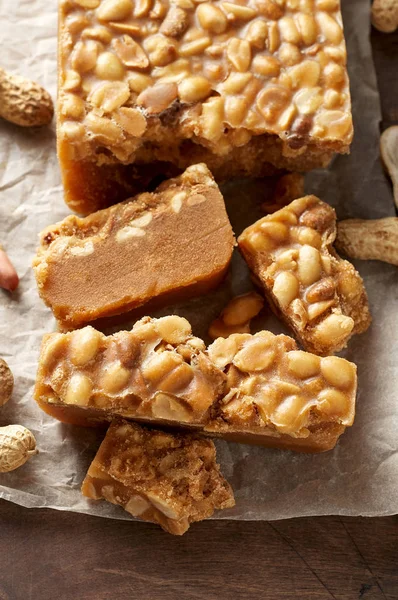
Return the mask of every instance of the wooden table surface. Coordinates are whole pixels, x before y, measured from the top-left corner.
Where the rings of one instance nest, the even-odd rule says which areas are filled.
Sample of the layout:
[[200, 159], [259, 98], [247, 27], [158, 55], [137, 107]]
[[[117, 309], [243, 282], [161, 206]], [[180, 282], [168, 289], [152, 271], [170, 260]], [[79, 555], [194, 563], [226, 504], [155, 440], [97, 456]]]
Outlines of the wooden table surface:
[[[136, 522], [120, 522], [82, 515], [48, 510], [28, 510], [0, 500], [0, 600], [176, 600], [181, 598], [215, 600], [331, 600], [398, 600], [398, 517], [368, 519], [331, 517], [294, 519], [274, 522], [250, 522], [216, 521], [195, 524], [182, 539], [167, 535], [154, 525]], [[383, 128], [398, 122], [398, 34], [386, 35], [372, 32], [372, 41], [383, 109]]]
[[24, 509], [3, 501], [0, 505], [0, 600], [175, 600], [179, 599], [222, 600], [383, 600], [398, 600], [398, 517], [372, 519], [328, 517], [266, 522], [209, 521], [196, 524], [182, 537], [167, 535], [154, 525], [136, 522], [115, 521], [77, 514], [61, 513], [50, 510]]

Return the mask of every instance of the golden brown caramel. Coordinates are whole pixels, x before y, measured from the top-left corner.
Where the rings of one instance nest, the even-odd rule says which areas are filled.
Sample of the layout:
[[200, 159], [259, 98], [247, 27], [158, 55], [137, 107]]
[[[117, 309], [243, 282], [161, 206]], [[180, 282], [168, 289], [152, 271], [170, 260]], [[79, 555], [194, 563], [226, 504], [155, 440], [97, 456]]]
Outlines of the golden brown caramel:
[[362, 279], [351, 263], [340, 258], [334, 250], [332, 245], [336, 236], [336, 217], [334, 209], [314, 196], [306, 196], [295, 201], [278, 211], [259, 220], [244, 231], [238, 241], [240, 249], [254, 275], [254, 280], [264, 292], [275, 313], [286, 321], [307, 351], [322, 355], [335, 353], [345, 347], [352, 334], [364, 332], [369, 327], [371, 320], [366, 292]]
[[165, 531], [180, 536], [187, 531], [191, 523], [210, 517], [215, 510], [233, 507], [235, 503], [231, 487], [221, 474], [216, 459], [216, 452], [213, 442], [187, 434], [173, 434], [155, 430], [147, 430], [135, 424], [120, 420], [112, 423], [101, 446], [88, 471], [81, 490], [85, 496], [94, 500], [104, 499], [114, 504], [120, 505], [132, 515], [141, 519], [159, 524]]
[[249, 0], [242, 2], [183, 0], [60, 0], [58, 149], [67, 201], [73, 209], [84, 214], [109, 202], [127, 197], [134, 178], [126, 165], [169, 162], [181, 169], [199, 161], [205, 161], [218, 177], [264, 174], [271, 166], [299, 171], [325, 165], [334, 152], [347, 152], [352, 138], [351, 106], [346, 64], [346, 54], [339, 0]]
[[163, 182], [154, 193], [145, 193], [125, 202], [83, 218], [71, 216], [41, 232], [41, 245], [33, 264], [40, 295], [53, 312], [63, 329], [73, 329], [97, 319], [120, 314], [140, 307], [149, 303], [163, 305], [206, 293], [219, 284], [228, 269], [234, 245], [234, 237], [225, 208], [224, 201], [206, 165], [196, 165], [187, 169], [180, 177]]

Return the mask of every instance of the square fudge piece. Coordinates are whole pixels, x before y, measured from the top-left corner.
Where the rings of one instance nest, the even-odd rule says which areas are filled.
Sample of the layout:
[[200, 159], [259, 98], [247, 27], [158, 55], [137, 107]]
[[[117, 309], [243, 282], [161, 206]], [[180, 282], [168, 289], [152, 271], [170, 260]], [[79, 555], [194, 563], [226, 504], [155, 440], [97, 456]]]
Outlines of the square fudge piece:
[[136, 425], [121, 420], [112, 423], [100, 448], [90, 467], [82, 486], [82, 491], [85, 496], [95, 500], [104, 499], [114, 504], [120, 505], [129, 513], [146, 521], [159, 524], [165, 531], [175, 535], [182, 535], [187, 531], [191, 523], [211, 517], [215, 510], [233, 507], [235, 503], [232, 490], [227, 481], [222, 477], [216, 459], [216, 450], [212, 441], [198, 438], [188, 434], [173, 434], [155, 430], [148, 430]]
[[246, 229], [238, 239], [239, 247], [254, 276], [254, 281], [264, 292], [274, 312], [286, 322], [306, 350], [322, 355], [332, 354], [344, 348], [352, 335], [366, 331], [371, 321], [367, 297], [362, 278], [352, 264], [337, 255], [332, 245], [336, 237], [336, 217], [334, 209], [314, 196], [307, 196], [294, 201], [286, 207], [258, 221]]
[[225, 376], [208, 358], [203, 341], [192, 336], [191, 327], [187, 320], [177, 316], [170, 316], [157, 319], [145, 318], [135, 324], [132, 331], [121, 331], [108, 337], [89, 326], [67, 334], [53, 333], [45, 336], [42, 344], [34, 398], [45, 412], [65, 422], [81, 425], [99, 425], [117, 416], [162, 424], [182, 424], [186, 427], [199, 427], [207, 419], [210, 407], [223, 392]]
[[152, 172], [157, 173], [159, 163], [169, 163], [180, 169], [201, 161], [206, 162], [217, 178], [264, 175], [278, 169], [301, 171], [326, 165], [334, 152], [348, 153], [353, 132], [348, 78], [346, 68], [346, 51], [339, 0], [255, 0], [237, 1], [209, 0], [61, 0], [59, 26], [59, 61], [58, 150], [67, 203], [76, 211], [85, 214], [129, 196], [140, 173], [136, 165], [153, 163]]
[[304, 452], [322, 452], [332, 449], [347, 426], [351, 426], [354, 420], [357, 383], [356, 365], [338, 357], [320, 357], [303, 351], [299, 351], [293, 339], [284, 335], [275, 335], [267, 331], [262, 331], [253, 336], [249, 334], [235, 334], [226, 339], [220, 338], [209, 347], [209, 358], [227, 374], [227, 392], [212, 409], [212, 417], [205, 426], [205, 433], [214, 434], [230, 440]]
[[125, 202], [82, 218], [71, 216], [61, 222], [51, 226], [41, 233], [41, 245], [33, 263], [40, 296], [51, 309], [63, 329], [73, 329], [99, 318], [108, 317], [130, 311], [150, 302], [150, 307], [172, 303], [205, 293], [218, 285], [226, 274], [231, 259], [235, 241], [222, 196], [207, 167], [202, 164], [192, 166], [177, 178], [163, 182], [154, 193], [145, 193]]

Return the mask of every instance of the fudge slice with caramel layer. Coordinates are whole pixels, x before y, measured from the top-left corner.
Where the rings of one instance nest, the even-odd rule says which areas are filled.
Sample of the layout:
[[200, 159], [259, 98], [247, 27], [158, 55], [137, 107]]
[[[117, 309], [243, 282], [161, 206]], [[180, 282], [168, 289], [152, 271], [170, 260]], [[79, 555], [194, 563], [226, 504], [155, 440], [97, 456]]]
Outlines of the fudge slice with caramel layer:
[[153, 164], [154, 175], [168, 164], [180, 169], [204, 161], [219, 179], [240, 176], [263, 176], [277, 169], [300, 171], [327, 165], [334, 152], [348, 153], [353, 133], [349, 84], [346, 66], [347, 55], [339, 0], [254, 0], [236, 1], [212, 0], [205, 2], [186, 0], [60, 0], [59, 31], [59, 98], [57, 120], [58, 153], [67, 202], [72, 209], [84, 214], [128, 197], [140, 176], [140, 165]]
[[361, 277], [352, 264], [338, 256], [332, 245], [336, 237], [336, 217], [334, 209], [314, 196], [307, 196], [296, 200], [282, 209], [261, 219], [243, 231], [238, 240], [239, 247], [253, 274], [255, 283], [262, 289], [276, 315], [281, 317], [292, 330], [306, 350], [322, 355], [332, 354], [344, 348], [352, 335], [366, 331], [371, 321], [366, 291]]
[[180, 177], [163, 182], [153, 193], [144, 193], [132, 199], [84, 218], [69, 216], [63, 221], [49, 227], [41, 233], [41, 245], [33, 262], [40, 296], [51, 309], [63, 329], [72, 329], [97, 319], [117, 315], [140, 307], [149, 303], [151, 307], [173, 303], [204, 293], [217, 286], [225, 275], [231, 259], [234, 243], [233, 232], [226, 212], [223, 198], [208, 168], [201, 164], [190, 167]]
[[158, 319], [145, 318], [135, 324], [132, 331], [121, 331], [108, 337], [89, 326], [73, 332], [48, 334], [43, 338], [35, 390], [35, 399], [45, 412], [65, 422], [83, 425], [98, 425], [106, 422], [117, 416], [148, 422], [198, 428], [206, 421], [210, 409], [217, 397], [223, 393], [225, 376], [208, 358], [204, 343], [201, 339], [192, 336], [190, 324], [183, 318], [176, 316], [169, 316]]
[[155, 430], [150, 430], [122, 420], [112, 422], [82, 485], [82, 491], [85, 496], [94, 500], [104, 499], [114, 504], [120, 505], [130, 514], [143, 520], [159, 524], [165, 531], [175, 535], [182, 535], [187, 531], [191, 523], [208, 518], [217, 510], [233, 507], [235, 503], [231, 487], [221, 474], [216, 459], [216, 450], [212, 441], [187, 434], [173, 434]]
[[231, 440], [305, 452], [322, 452], [332, 449], [347, 426], [351, 426], [354, 420], [357, 377], [355, 364], [334, 356], [321, 358], [313, 354], [298, 350], [293, 339], [284, 335], [275, 335], [268, 331], [262, 331], [253, 336], [249, 334], [235, 334], [226, 339], [220, 338], [209, 347], [209, 358], [227, 375], [226, 392], [213, 406], [210, 420], [205, 423], [205, 433], [213, 434]]

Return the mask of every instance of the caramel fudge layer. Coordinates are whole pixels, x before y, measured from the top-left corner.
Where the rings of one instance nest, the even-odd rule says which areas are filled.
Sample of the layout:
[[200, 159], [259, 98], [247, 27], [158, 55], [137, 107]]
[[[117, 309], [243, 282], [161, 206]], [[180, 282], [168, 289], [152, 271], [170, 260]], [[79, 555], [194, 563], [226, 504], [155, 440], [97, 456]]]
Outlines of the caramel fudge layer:
[[71, 216], [59, 223], [49, 227], [41, 233], [41, 245], [33, 264], [40, 294], [64, 329], [72, 329], [102, 317], [107, 317], [135, 309], [150, 301], [164, 304], [204, 293], [218, 284], [226, 273], [233, 252], [234, 236], [225, 209], [224, 201], [207, 167], [201, 164], [190, 167], [180, 177], [165, 182], [153, 193], [142, 194], [133, 199], [83, 218]]
[[82, 491], [85, 496], [95, 500], [104, 499], [114, 504], [120, 505], [130, 514], [143, 520], [159, 524], [165, 531], [175, 535], [181, 535], [187, 531], [191, 523], [208, 518], [218, 509], [232, 508], [235, 504], [232, 489], [221, 474], [216, 459], [216, 452], [213, 442], [187, 434], [172, 434], [154, 430], [148, 430], [136, 425], [120, 420], [112, 423], [90, 467], [82, 486]]
[[276, 336], [266, 330], [252, 336], [248, 334], [235, 334], [226, 339], [220, 338], [209, 347], [209, 358], [227, 375], [227, 394], [217, 402], [212, 411], [212, 417], [205, 427], [205, 432], [236, 441], [307, 452], [321, 452], [332, 449], [347, 426], [351, 426], [354, 420], [357, 379], [355, 364], [334, 356], [321, 358], [313, 354], [298, 350], [294, 340], [284, 335]]
[[371, 320], [366, 292], [361, 277], [352, 265], [338, 256], [332, 246], [336, 236], [336, 218], [334, 209], [314, 196], [307, 196], [294, 201], [286, 207], [256, 222], [242, 233], [238, 241], [240, 249], [254, 276], [255, 283], [262, 288], [274, 311], [290, 326], [305, 349], [320, 355], [332, 354], [345, 347], [349, 338], [356, 333], [362, 333], [369, 327]]
[[[126, 165], [164, 161], [182, 168], [203, 160], [219, 176], [264, 174], [270, 166], [299, 171], [325, 165], [334, 152], [347, 153], [352, 137], [352, 121], [345, 46], [339, 0], [251, 0], [232, 2], [220, 0], [61, 0], [59, 26], [59, 62], [58, 149], [67, 202], [78, 212], [87, 213], [95, 204], [102, 207], [113, 178], [116, 197], [125, 195], [130, 183]], [[89, 197], [82, 195], [83, 186], [76, 173], [86, 179], [90, 181]]]
[[186, 320], [177, 316], [169, 316], [158, 319], [145, 318], [135, 324], [131, 332], [121, 331], [108, 337], [89, 326], [74, 332], [64, 334], [54, 333], [44, 336], [39, 362], [35, 392], [35, 399], [44, 411], [64, 422], [81, 425], [98, 425], [118, 416], [149, 422], [155, 421], [161, 424], [181, 423], [187, 426], [197, 427], [207, 419], [209, 409], [224, 389], [224, 375], [207, 357], [203, 341], [192, 336], [190, 325]]

